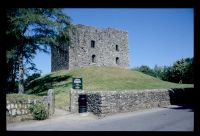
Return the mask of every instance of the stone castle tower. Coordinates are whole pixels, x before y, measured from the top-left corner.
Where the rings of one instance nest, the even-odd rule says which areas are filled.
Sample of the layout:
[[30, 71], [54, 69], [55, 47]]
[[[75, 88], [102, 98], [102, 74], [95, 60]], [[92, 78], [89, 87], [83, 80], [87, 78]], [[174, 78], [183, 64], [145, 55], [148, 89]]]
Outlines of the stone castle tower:
[[70, 46], [61, 45], [59, 49], [54, 47], [51, 50], [51, 72], [66, 69], [71, 69], [79, 67], [84, 67], [92, 65], [97, 66], [108, 66], [117, 67], [128, 68], [128, 33], [124, 31], [118, 30], [111, 28], [102, 29], [94, 27], [81, 25], [75, 25], [76, 30], [76, 34], [73, 35], [71, 39], [71, 46], [69, 47]]

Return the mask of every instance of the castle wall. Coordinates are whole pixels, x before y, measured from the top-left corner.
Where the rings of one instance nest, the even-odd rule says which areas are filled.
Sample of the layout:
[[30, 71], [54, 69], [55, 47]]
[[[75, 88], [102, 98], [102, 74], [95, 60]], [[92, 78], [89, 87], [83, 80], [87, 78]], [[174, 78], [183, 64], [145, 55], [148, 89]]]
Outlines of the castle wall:
[[59, 48], [53, 47], [51, 49], [51, 72], [60, 70], [69, 69], [69, 47], [66, 45], [60, 45], [60, 47]]
[[[128, 68], [128, 33], [123, 31], [118, 30], [109, 28], [105, 29], [99, 29], [94, 27], [84, 26], [79, 25], [78, 27], [77, 25], [77, 30], [76, 39], [73, 40], [74, 47], [70, 47], [69, 52], [69, 57], [70, 55], [69, 62], [69, 69], [72, 69], [76, 67], [82, 67], [90, 65], [103, 66], [108, 66], [121, 67]], [[91, 41], [95, 41], [95, 46], [93, 49], [91, 46]], [[95, 56], [94, 64], [92, 61], [92, 55], [96, 55]], [[116, 50], [116, 45], [118, 46], [118, 50]], [[116, 62], [116, 58], [118, 58], [117, 63]]]
[[[52, 71], [55, 71], [65, 69], [71, 69], [79, 67], [83, 67], [92, 65], [99, 66], [108, 66], [119, 67], [128, 68], [128, 33], [124, 31], [114, 29], [110, 28], [102, 29], [90, 26], [76, 25], [76, 33], [72, 36], [71, 43], [71, 47], [67, 47], [69, 48], [63, 47], [68, 50], [67, 54], [63, 55], [58, 53], [57, 49], [53, 49], [52, 52]], [[94, 47], [91, 47], [91, 41], [94, 41]]]

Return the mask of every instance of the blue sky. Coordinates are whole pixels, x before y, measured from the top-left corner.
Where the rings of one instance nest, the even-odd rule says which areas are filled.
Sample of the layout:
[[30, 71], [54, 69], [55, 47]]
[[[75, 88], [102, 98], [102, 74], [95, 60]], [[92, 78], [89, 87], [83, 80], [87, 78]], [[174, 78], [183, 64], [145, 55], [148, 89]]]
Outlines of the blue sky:
[[[152, 68], [156, 65], [162, 66], [164, 65], [168, 66], [172, 65], [175, 61], [181, 58], [193, 57], [194, 53], [194, 14], [192, 8], [140, 8], [113, 8], [107, 9], [101, 8], [97, 9], [93, 8], [79, 8], [77, 9], [69, 8], [64, 10], [65, 13], [72, 18], [72, 22], [75, 24], [80, 24], [93, 26], [101, 28], [105, 28], [110, 27], [128, 31], [129, 60], [129, 68], [137, 67], [142, 65], [146, 65]], [[42, 70], [42, 75], [46, 74], [51, 72], [51, 54], [38, 53], [35, 58], [34, 61], [38, 69]]]

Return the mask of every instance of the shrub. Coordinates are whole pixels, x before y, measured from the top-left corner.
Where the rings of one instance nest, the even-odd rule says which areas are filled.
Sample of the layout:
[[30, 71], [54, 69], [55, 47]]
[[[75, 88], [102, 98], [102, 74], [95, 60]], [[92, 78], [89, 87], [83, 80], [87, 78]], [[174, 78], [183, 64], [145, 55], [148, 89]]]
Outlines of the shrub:
[[48, 114], [45, 108], [44, 104], [40, 103], [38, 103], [29, 107], [29, 111], [33, 114], [33, 119], [38, 120], [43, 120], [48, 118]]

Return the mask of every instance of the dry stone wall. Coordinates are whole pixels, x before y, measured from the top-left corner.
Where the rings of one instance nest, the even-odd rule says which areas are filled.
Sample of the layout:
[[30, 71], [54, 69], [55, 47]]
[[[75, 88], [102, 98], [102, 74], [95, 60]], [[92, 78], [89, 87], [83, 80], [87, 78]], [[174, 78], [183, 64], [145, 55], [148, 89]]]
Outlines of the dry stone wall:
[[48, 111], [48, 115], [51, 116], [54, 114], [55, 110], [55, 95], [53, 90], [51, 89], [48, 90], [48, 95], [43, 97], [43, 100], [30, 99], [20, 100], [7, 100], [6, 103], [6, 113], [7, 121], [10, 122], [20, 121], [24, 120], [33, 119], [33, 117], [29, 110], [29, 108], [30, 106], [38, 103], [42, 103], [44, 104], [47, 111]]
[[7, 100], [7, 115], [10, 116], [17, 116], [30, 115], [30, 113], [28, 109], [31, 105], [36, 104], [37, 102], [36, 100], [26, 99], [28, 100], [18, 101], [13, 101]]
[[26, 100], [16, 100], [18, 101], [11, 100], [7, 100], [6, 107], [6, 117], [7, 123], [15, 122], [18, 121], [29, 120], [33, 119], [33, 117], [29, 110], [29, 108], [30, 106], [35, 104], [39, 102], [41, 102], [41, 101], [34, 99], [28, 99]]
[[55, 110], [55, 94], [53, 89], [49, 89], [47, 95], [48, 96], [43, 96], [43, 104], [44, 104], [46, 109], [48, 112], [48, 116], [52, 116], [54, 114]]
[[161, 89], [145, 90], [135, 91], [137, 90], [127, 91], [98, 91], [92, 92], [71, 90], [71, 111], [74, 112], [78, 112], [78, 94], [83, 93], [87, 94], [87, 104], [88, 112], [92, 112], [96, 115], [100, 117], [103, 117], [107, 115], [118, 113], [135, 111], [143, 109], [147, 109], [152, 108], [161, 107], [173, 104], [185, 103], [192, 102], [193, 94], [193, 89], [191, 88], [187, 88], [183, 89]]
[[74, 113], [78, 113], [78, 99], [80, 94], [86, 94], [86, 92], [82, 90], [77, 90], [71, 89], [70, 94], [70, 107], [69, 107], [71, 112]]

